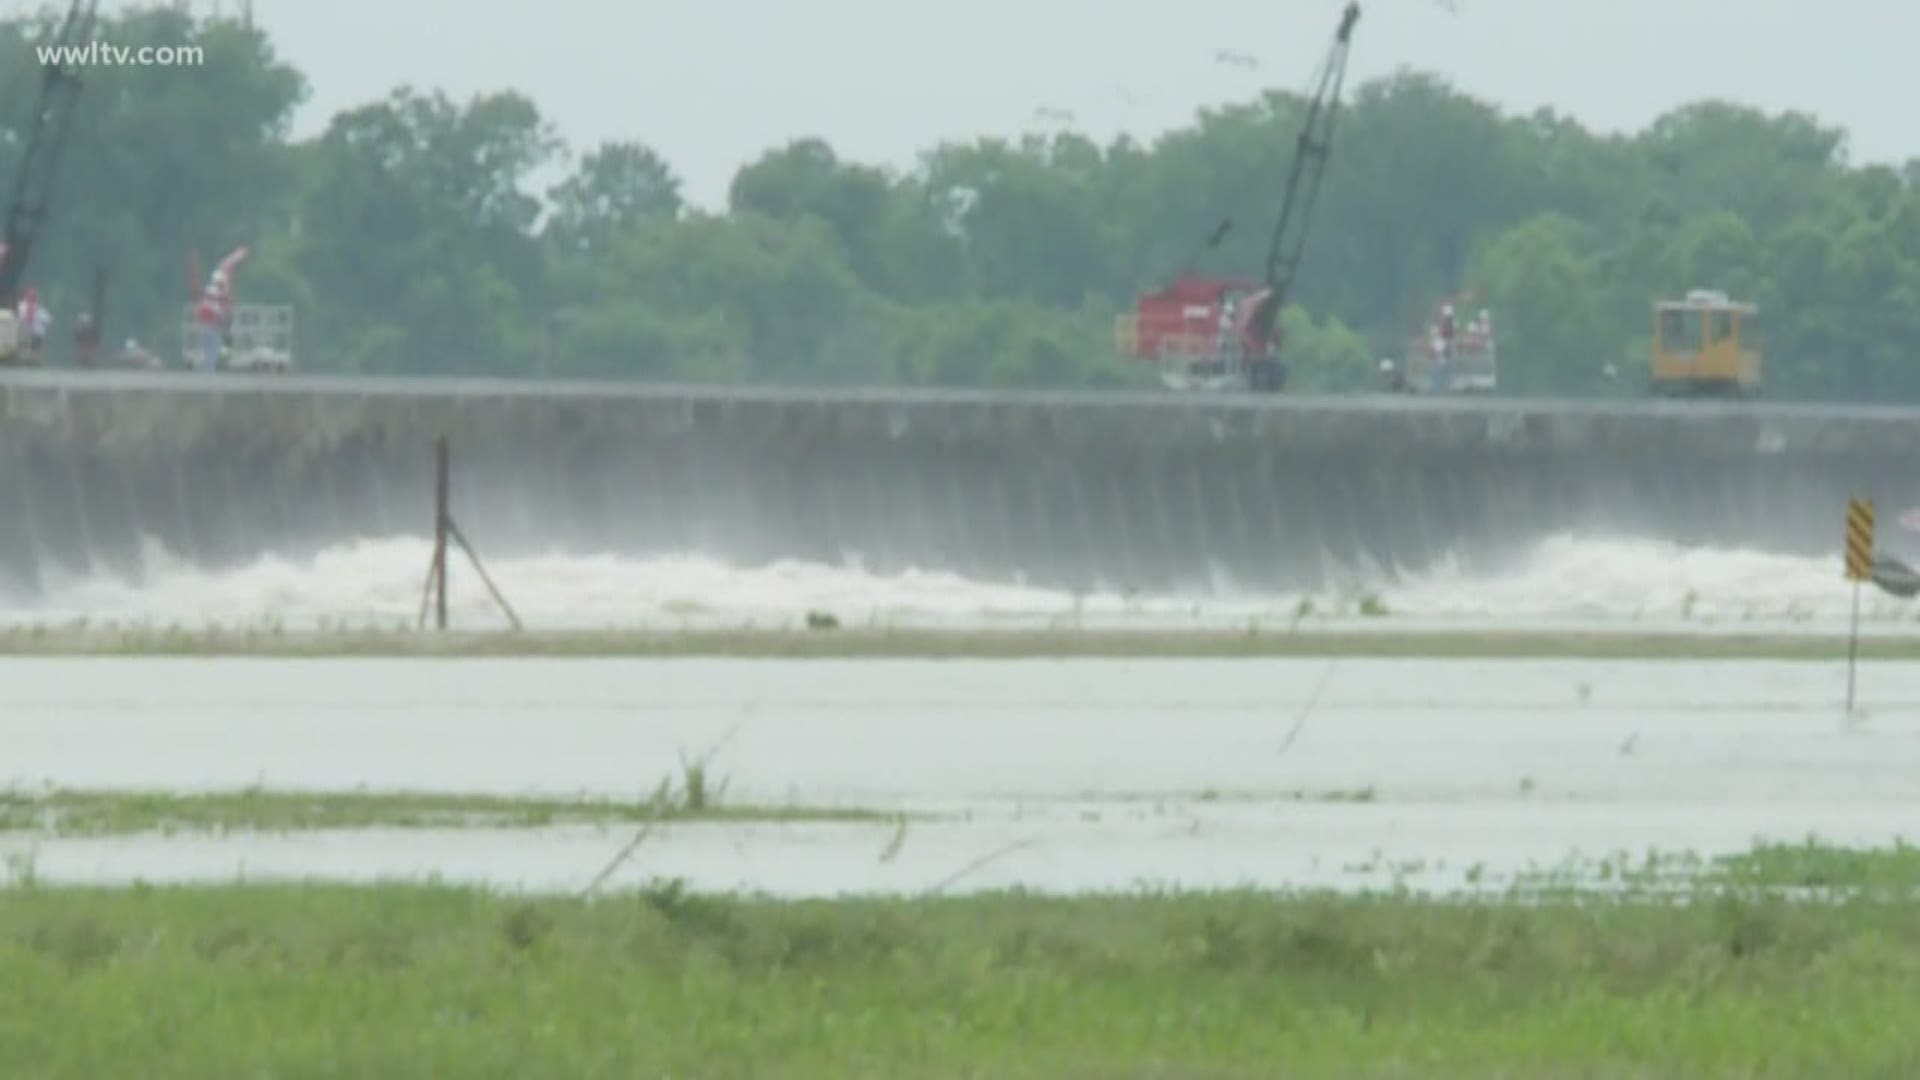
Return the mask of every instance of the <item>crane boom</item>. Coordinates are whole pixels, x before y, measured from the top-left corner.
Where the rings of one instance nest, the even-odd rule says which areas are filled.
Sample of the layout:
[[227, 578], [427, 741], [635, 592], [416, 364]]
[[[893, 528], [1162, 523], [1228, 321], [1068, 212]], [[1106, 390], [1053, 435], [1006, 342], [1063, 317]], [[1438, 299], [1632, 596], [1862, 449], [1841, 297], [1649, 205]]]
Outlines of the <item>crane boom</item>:
[[[1276, 323], [1291, 294], [1327, 165], [1354, 32], [1362, 11], [1357, 0], [1346, 3], [1333, 46], [1316, 77], [1307, 104], [1262, 278], [1197, 276], [1191, 271], [1198, 254], [1169, 286], [1139, 298], [1133, 311], [1116, 325], [1116, 345], [1125, 354], [1164, 365], [1162, 380], [1173, 389], [1222, 389], [1236, 386], [1269, 393], [1283, 390], [1287, 377]], [[1229, 217], [1210, 234], [1202, 250], [1216, 249], [1234, 226]]]
[[15, 182], [0, 230], [0, 305], [11, 306], [17, 296], [32, 252], [48, 216], [58, 171], [82, 82], [66, 50], [79, 47], [92, 35], [98, 0], [73, 0], [43, 58], [41, 87], [25, 136]]
[[1298, 140], [1279, 217], [1273, 234], [1266, 266], [1265, 282], [1267, 293], [1254, 308], [1249, 325], [1250, 337], [1267, 342], [1289, 297], [1303, 254], [1331, 148], [1332, 138], [1347, 70], [1352, 35], [1362, 12], [1357, 0], [1346, 6], [1334, 43], [1319, 74]]

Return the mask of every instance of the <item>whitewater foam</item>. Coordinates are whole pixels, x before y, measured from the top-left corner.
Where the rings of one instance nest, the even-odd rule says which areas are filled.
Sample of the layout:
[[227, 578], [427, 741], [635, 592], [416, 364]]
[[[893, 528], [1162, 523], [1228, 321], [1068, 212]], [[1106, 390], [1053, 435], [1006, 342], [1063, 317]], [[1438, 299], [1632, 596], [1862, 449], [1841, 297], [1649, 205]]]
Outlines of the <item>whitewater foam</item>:
[[[561, 555], [491, 561], [488, 569], [530, 629], [797, 628], [814, 612], [829, 613], [847, 627], [1275, 627], [1302, 624], [1537, 626], [1830, 630], [1845, 624], [1853, 593], [1839, 573], [1840, 558], [1806, 559], [1751, 551], [1690, 549], [1659, 542], [1561, 537], [1546, 541], [1506, 574], [1474, 576], [1453, 567], [1322, 595], [1249, 595], [1223, 590], [1204, 596], [1086, 595], [970, 580], [937, 570], [880, 575], [854, 567], [781, 562], [759, 567], [733, 567], [703, 557], [649, 558]], [[40, 599], [10, 603], [0, 618], [14, 626], [87, 622], [92, 625], [205, 627], [390, 628], [413, 625], [418, 616], [430, 550], [425, 540], [397, 539], [342, 544], [300, 561], [269, 555], [237, 570], [210, 572], [190, 567], [151, 546], [138, 581], [105, 573], [50, 581]], [[476, 574], [456, 553], [449, 594], [450, 619], [459, 627], [482, 628], [505, 625]], [[1920, 621], [1920, 607], [1867, 590], [1861, 617], [1882, 630]]]

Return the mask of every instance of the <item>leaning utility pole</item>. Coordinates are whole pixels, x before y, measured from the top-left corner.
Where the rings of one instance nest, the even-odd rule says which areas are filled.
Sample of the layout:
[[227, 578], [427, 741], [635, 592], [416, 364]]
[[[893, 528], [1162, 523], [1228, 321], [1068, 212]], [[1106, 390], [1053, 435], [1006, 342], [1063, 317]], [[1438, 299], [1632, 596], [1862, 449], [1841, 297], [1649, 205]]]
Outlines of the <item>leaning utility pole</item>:
[[516, 631], [524, 629], [520, 619], [487, 572], [478, 555], [459, 528], [451, 513], [450, 486], [450, 444], [446, 436], [440, 436], [435, 445], [435, 511], [433, 552], [417, 625], [424, 630], [429, 606], [433, 606], [437, 629], [444, 632], [448, 627], [447, 575], [448, 571], [448, 540], [452, 540], [460, 546], [491, 595]]

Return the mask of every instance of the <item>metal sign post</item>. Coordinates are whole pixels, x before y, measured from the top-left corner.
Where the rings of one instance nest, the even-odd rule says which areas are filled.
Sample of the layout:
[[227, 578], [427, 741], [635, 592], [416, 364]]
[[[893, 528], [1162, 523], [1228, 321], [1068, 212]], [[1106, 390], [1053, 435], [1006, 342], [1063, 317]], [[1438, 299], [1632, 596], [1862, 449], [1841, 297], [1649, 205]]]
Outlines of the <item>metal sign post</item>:
[[1852, 612], [1849, 639], [1848, 673], [1846, 710], [1849, 717], [1854, 713], [1855, 699], [1860, 593], [1862, 583], [1872, 578], [1875, 523], [1875, 509], [1872, 501], [1854, 498], [1849, 501], [1846, 524], [1845, 574], [1853, 584]]

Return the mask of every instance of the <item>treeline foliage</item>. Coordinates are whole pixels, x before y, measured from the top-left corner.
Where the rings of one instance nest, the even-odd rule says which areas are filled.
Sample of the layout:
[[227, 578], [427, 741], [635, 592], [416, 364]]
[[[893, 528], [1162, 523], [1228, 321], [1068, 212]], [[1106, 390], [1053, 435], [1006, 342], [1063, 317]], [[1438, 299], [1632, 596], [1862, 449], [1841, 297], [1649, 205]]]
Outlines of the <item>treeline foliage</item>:
[[[336, 117], [319, 138], [293, 143], [288, 124], [306, 86], [261, 34], [227, 20], [198, 21], [170, 7], [117, 14], [101, 36], [118, 44], [203, 44], [204, 68], [91, 68], [54, 218], [31, 275], [63, 319], [85, 308], [94, 266], [111, 271], [110, 333], [170, 342], [188, 289], [188, 252], [209, 260], [243, 242], [257, 253], [239, 277], [243, 298], [297, 304], [303, 362], [310, 369], [776, 382], [1058, 387], [1128, 384], [1145, 373], [1113, 357], [1112, 322], [1136, 297], [1184, 268], [1249, 273], [1261, 264], [1300, 104], [1287, 94], [1208, 112], [1156, 141], [1101, 144], [1070, 134], [936, 146], [903, 175], [844, 160], [818, 140], [773, 149], [738, 173], [721, 213], [689, 207], [671, 165], [641, 143], [613, 143], [573, 156], [533, 102], [508, 92], [462, 102], [410, 88]], [[1297, 388], [1346, 391], [1373, 386], [1375, 358], [1401, 354], [1439, 297], [1470, 291], [1499, 321], [1504, 388], [1516, 393], [1633, 393], [1644, 375], [1653, 299], [1711, 286], [1762, 304], [1775, 393], [1818, 398], [1920, 399], [1920, 169], [1849, 168], [1842, 133], [1799, 115], [1771, 116], [1714, 102], [1681, 108], [1634, 136], [1599, 135], [1552, 113], [1510, 117], [1431, 78], [1407, 73], [1358, 89], [1349, 105], [1288, 331]], [[0, 21], [0, 177], [11, 177], [36, 73], [31, 46], [38, 22]], [[1200, 245], [1224, 217], [1236, 224], [1215, 250]]]

